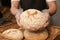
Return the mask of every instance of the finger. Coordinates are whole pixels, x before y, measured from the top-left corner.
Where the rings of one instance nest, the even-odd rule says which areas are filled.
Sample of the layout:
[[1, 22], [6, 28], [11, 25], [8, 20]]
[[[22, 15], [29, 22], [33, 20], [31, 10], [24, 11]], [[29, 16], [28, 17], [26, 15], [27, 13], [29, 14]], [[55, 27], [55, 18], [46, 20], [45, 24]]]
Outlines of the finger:
[[16, 14], [15, 18], [16, 17], [17, 24], [20, 26], [20, 14]]
[[48, 26], [50, 22], [48, 20], [44, 25], [44, 27], [47, 27]]

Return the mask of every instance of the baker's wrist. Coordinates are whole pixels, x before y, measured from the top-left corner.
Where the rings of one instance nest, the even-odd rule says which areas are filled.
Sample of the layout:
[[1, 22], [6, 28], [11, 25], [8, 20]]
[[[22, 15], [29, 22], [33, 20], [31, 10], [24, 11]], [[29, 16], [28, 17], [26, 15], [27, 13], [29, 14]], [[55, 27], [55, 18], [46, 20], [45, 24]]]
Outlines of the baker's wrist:
[[17, 9], [17, 11], [15, 15], [15, 16], [19, 15], [24, 11], [21, 9]]
[[51, 15], [51, 13], [49, 9], [46, 9], [42, 10], [42, 12], [47, 13], [50, 15]]

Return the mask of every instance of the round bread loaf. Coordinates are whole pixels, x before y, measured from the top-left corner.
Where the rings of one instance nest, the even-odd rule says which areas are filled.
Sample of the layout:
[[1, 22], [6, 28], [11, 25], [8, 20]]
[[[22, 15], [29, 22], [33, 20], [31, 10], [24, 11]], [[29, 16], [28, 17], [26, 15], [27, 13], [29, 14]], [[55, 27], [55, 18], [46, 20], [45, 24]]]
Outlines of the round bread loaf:
[[46, 23], [48, 18], [46, 18], [46, 15], [43, 15], [45, 14], [40, 11], [35, 9], [29, 9], [25, 11], [20, 15], [20, 18], [19, 25], [24, 27], [24, 28], [32, 31], [36, 31], [40, 29], [44, 28], [44, 24]]
[[16, 29], [7, 29], [9, 30], [5, 30], [2, 34], [4, 35], [4, 37], [15, 40], [22, 40], [23, 38], [23, 34], [20, 30]]
[[40, 31], [36, 32], [30, 32], [32, 31], [25, 30], [24, 33], [25, 40], [46, 40], [48, 36], [48, 34], [47, 30]]

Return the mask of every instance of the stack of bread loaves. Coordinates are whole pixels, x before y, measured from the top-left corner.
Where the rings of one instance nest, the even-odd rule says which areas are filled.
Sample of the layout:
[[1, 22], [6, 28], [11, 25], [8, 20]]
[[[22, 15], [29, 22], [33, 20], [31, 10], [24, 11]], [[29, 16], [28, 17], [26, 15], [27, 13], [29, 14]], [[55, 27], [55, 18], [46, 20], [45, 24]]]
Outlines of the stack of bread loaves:
[[[44, 24], [48, 21], [48, 18], [46, 18], [46, 15], [43, 15], [45, 14], [40, 11], [35, 9], [29, 9], [23, 12], [23, 13], [18, 16], [18, 13], [17, 15], [19, 19], [16, 20], [19, 22], [17, 22], [19, 26], [23, 27], [25, 29], [24, 32], [24, 36], [26, 40], [46, 40], [48, 36], [48, 34], [47, 30], [43, 29], [45, 28]], [[23, 38], [23, 34], [20, 30], [16, 29], [9, 29], [5, 31], [2, 33], [6, 38], [9, 38], [15, 40], [22, 40]], [[44, 30], [41, 30], [42, 29]]]
[[[19, 25], [24, 28], [25, 28], [24, 34], [25, 40], [46, 40], [48, 36], [48, 34], [47, 30], [43, 29], [45, 28], [44, 25], [48, 20], [48, 17], [47, 19], [45, 14], [44, 16], [44, 13], [38, 10], [34, 9], [29, 9], [25, 11], [20, 15], [20, 22], [19, 20], [20, 24]], [[40, 30], [41, 29], [43, 30]]]

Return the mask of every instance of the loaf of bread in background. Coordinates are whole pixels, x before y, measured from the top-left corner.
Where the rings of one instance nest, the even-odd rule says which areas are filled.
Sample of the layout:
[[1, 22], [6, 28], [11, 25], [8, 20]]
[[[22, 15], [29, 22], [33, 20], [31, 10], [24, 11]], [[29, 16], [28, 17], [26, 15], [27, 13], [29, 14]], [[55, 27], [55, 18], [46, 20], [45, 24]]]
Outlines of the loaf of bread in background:
[[6, 39], [7, 38], [14, 40], [22, 40], [23, 38], [23, 34], [20, 30], [16, 29], [9, 29], [7, 30], [6, 30], [2, 33]]

